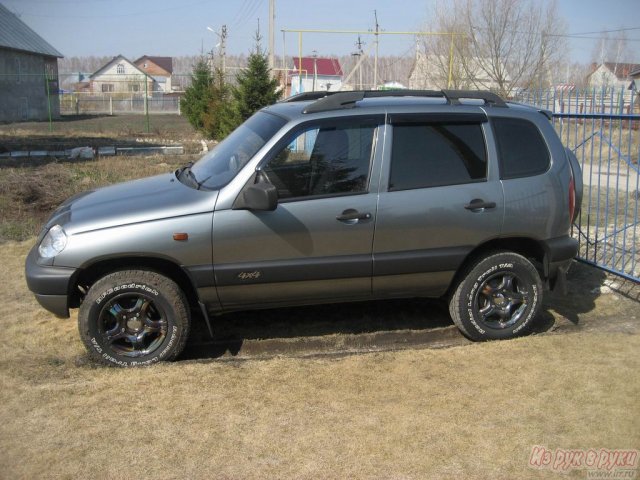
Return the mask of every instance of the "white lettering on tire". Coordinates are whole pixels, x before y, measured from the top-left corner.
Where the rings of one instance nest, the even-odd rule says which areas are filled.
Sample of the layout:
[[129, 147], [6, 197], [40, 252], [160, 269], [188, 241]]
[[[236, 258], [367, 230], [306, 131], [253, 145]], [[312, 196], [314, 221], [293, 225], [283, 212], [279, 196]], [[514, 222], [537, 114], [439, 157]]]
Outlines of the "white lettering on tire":
[[96, 304], [100, 304], [106, 297], [117, 291], [128, 289], [134, 289], [141, 290], [145, 292], [149, 293], [155, 296], [159, 295], [158, 291], [146, 285], [142, 284], [130, 283], [132, 284], [127, 284], [121, 285], [108, 289], [99, 296], [96, 300]]

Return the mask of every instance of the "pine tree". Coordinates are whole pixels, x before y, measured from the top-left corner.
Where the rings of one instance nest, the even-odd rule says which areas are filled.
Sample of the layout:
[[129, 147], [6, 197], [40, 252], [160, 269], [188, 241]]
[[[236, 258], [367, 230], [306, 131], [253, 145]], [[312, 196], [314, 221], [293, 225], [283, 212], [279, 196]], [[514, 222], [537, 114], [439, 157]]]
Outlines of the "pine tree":
[[237, 124], [232, 102], [230, 86], [226, 83], [222, 69], [217, 66], [214, 71], [212, 83], [210, 87], [210, 96], [206, 111], [203, 115], [203, 130], [206, 135], [214, 139], [220, 140], [227, 136], [235, 127]]
[[213, 78], [210, 71], [209, 66], [204, 58], [201, 58], [195, 66], [191, 78], [192, 82], [190, 86], [185, 89], [185, 93], [181, 101], [181, 111], [187, 118], [192, 126], [198, 130], [203, 130], [205, 116], [208, 111], [210, 103], [212, 99], [212, 90]]
[[237, 78], [237, 86], [232, 91], [235, 102], [235, 112], [237, 116], [234, 120], [240, 123], [246, 120], [257, 111], [266, 106], [273, 104], [280, 98], [279, 83], [277, 79], [271, 78], [267, 55], [260, 48], [260, 37], [258, 33], [256, 36], [256, 49], [248, 56], [248, 67], [239, 74]]

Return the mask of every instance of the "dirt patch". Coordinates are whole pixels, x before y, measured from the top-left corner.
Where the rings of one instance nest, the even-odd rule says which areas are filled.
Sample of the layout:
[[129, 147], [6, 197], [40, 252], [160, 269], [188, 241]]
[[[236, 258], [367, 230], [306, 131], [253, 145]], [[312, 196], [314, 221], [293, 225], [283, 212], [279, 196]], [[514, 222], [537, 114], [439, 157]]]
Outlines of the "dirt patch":
[[[407, 299], [278, 309], [228, 314], [213, 318], [215, 338], [211, 338], [202, 319], [197, 319], [187, 347], [181, 359], [208, 358], [232, 359], [269, 358], [281, 355], [305, 357], [312, 356], [341, 356], [347, 354], [422, 348], [439, 348], [463, 345], [470, 343], [451, 322], [446, 302], [430, 299]], [[534, 324], [531, 335], [547, 333], [614, 332], [633, 334], [640, 334], [640, 314], [637, 310], [640, 300], [640, 285], [605, 273], [584, 263], [574, 262], [568, 276], [568, 295], [546, 292], [542, 310]]]
[[190, 161], [197, 160], [197, 156], [188, 155], [174, 156], [155, 155], [151, 156], [130, 158], [126, 157], [111, 157], [89, 161], [76, 161], [61, 163], [47, 163], [40, 165], [24, 165], [13, 168], [0, 166], [0, 216], [3, 220], [0, 226], [0, 243], [12, 240], [23, 240], [37, 234], [41, 226], [55, 208], [67, 198], [77, 193], [123, 181], [169, 172]]
[[[28, 122], [0, 125], [0, 153], [15, 150], [21, 151], [30, 150], [62, 150], [87, 146], [95, 148], [103, 146], [132, 147], [169, 145], [178, 143], [184, 146], [186, 152], [194, 154], [200, 152], [202, 136], [193, 129], [185, 117], [174, 115], [155, 115], [150, 117], [148, 132], [144, 115], [100, 116], [80, 116], [65, 116], [53, 122], [51, 131], [48, 122]], [[13, 166], [24, 160], [0, 159], [0, 165]]]

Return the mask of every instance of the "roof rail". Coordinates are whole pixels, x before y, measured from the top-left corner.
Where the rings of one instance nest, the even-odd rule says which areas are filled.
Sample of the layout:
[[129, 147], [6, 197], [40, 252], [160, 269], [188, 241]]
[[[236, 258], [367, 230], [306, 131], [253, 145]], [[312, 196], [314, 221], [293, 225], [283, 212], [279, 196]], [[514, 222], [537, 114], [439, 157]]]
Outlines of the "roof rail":
[[351, 108], [355, 107], [355, 102], [362, 100], [365, 96], [365, 92], [361, 91], [349, 91], [345, 92], [337, 92], [332, 95], [324, 97], [316, 101], [304, 109], [302, 113], [314, 113], [333, 110]]
[[494, 93], [487, 91], [459, 90], [442, 90], [442, 94], [446, 97], [448, 102], [452, 105], [460, 104], [459, 99], [473, 99], [484, 100], [487, 105], [499, 107], [507, 107], [507, 105], [501, 97]]
[[341, 93], [345, 93], [336, 91], [332, 92], [322, 91], [312, 91], [310, 92], [305, 92], [297, 94], [282, 100], [278, 103], [284, 103], [297, 102], [304, 101], [317, 100], [332, 94]]
[[445, 98], [449, 105], [461, 105], [460, 99], [468, 99], [483, 100], [487, 106], [502, 107], [508, 106], [500, 96], [488, 91], [454, 90], [419, 90], [399, 89], [397, 90], [375, 90], [327, 92], [305, 92], [286, 99], [284, 102], [293, 102], [315, 100], [315, 102], [305, 108], [302, 113], [314, 113], [333, 110], [351, 108], [355, 107], [355, 103], [365, 98], [400, 97], [406, 97], [411, 96], [416, 97]]

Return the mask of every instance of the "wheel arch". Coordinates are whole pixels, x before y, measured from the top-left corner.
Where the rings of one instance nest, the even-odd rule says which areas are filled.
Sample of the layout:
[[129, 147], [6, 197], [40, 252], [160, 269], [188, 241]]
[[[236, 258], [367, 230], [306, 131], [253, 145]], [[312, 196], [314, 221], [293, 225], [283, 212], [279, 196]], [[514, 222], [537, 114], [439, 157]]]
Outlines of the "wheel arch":
[[491, 252], [504, 251], [508, 251], [519, 254], [526, 258], [534, 260], [534, 265], [543, 279], [547, 278], [545, 264], [547, 256], [546, 250], [542, 242], [536, 240], [529, 237], [507, 237], [505, 238], [498, 238], [487, 241], [475, 247], [465, 258], [458, 268], [446, 293], [447, 298], [455, 291], [456, 287], [461, 280], [474, 263]]
[[191, 308], [198, 309], [199, 297], [193, 281], [185, 269], [169, 259], [156, 257], [124, 256], [114, 258], [102, 259], [80, 268], [70, 284], [69, 301], [69, 306], [75, 308], [79, 306], [84, 295], [95, 282], [104, 276], [117, 271], [138, 269], [153, 271], [167, 277], [175, 282], [185, 294]]

